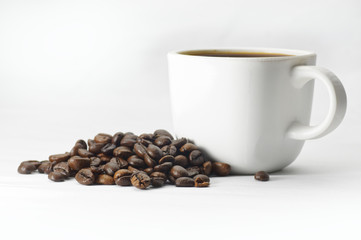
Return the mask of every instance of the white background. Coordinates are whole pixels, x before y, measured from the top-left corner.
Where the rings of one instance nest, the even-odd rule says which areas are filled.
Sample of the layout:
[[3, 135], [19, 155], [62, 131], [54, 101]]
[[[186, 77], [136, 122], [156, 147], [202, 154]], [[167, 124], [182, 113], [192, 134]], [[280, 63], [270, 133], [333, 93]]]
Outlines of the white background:
[[[6, 239], [19, 239], [28, 235], [32, 238], [44, 239], [53, 234], [53, 239], [75, 238], [81, 234], [88, 239], [135, 237], [181, 239], [188, 238], [271, 239], [301, 239], [361, 237], [359, 230], [361, 207], [360, 101], [361, 81], [361, 2], [357, 0], [329, 1], [234, 0], [210, 1], [193, 0], [83, 1], [36, 1], [0, 0], [0, 227], [0, 237]], [[143, 192], [133, 188], [122, 188], [102, 186], [84, 187], [73, 181], [57, 184], [51, 182], [43, 175], [24, 176], [16, 173], [18, 163], [27, 159], [46, 159], [48, 155], [70, 150], [76, 139], [93, 137], [98, 132], [132, 131], [136, 133], [151, 132], [159, 127], [172, 130], [167, 78], [166, 54], [169, 50], [214, 47], [239, 47], [244, 46], [288, 48], [312, 50], [318, 53], [318, 65], [329, 68], [337, 74], [344, 84], [348, 95], [348, 110], [345, 120], [337, 130], [324, 138], [307, 142], [297, 161], [282, 172], [272, 174], [272, 181], [264, 183], [254, 181], [251, 176], [237, 176], [213, 179], [209, 189], [182, 189], [171, 186]], [[326, 114], [328, 105], [327, 94], [321, 85], [316, 84], [312, 123], [318, 123]]]

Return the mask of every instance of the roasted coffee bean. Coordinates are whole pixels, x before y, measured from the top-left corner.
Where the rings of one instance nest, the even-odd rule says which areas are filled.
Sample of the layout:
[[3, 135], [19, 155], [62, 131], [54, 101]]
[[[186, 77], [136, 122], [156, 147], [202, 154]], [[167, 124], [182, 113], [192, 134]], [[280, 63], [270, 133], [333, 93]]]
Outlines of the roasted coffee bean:
[[102, 163], [106, 163], [110, 161], [112, 157], [112, 156], [104, 154], [105, 153], [100, 153], [96, 155], [98, 156], [96, 157], [99, 157], [101, 159]]
[[118, 165], [116, 163], [110, 162], [104, 165], [104, 169], [105, 173], [109, 175], [109, 176], [113, 176], [115, 172], [119, 170], [120, 169]]
[[29, 174], [36, 170], [37, 169], [36, 165], [35, 165], [31, 163], [26, 162], [22, 162], [19, 166], [17, 170], [19, 172], [17, 173], [24, 174]]
[[159, 187], [163, 186], [166, 180], [167, 180], [167, 176], [164, 173], [160, 172], [154, 172], [150, 175], [151, 181], [151, 183], [153, 187]]
[[189, 167], [186, 169], [188, 172], [189, 177], [193, 177], [201, 173], [200, 167], [196, 166], [191, 166], [193, 167]]
[[169, 175], [168, 178], [170, 184], [174, 185], [176, 180], [173, 176]]
[[78, 151], [78, 155], [85, 158], [89, 158], [94, 156], [94, 154], [90, 152], [85, 149], [79, 149]]
[[135, 155], [130, 156], [127, 160], [129, 165], [136, 168], [146, 168], [146, 164], [145, 163], [142, 159]]
[[90, 160], [90, 166], [93, 166], [98, 167], [101, 163], [102, 162], [100, 158], [96, 157], [91, 157]]
[[83, 139], [79, 139], [79, 141], [78, 139], [75, 145], [78, 144], [82, 145], [83, 150], [84, 149], [87, 149], [87, 145], [85, 141]]
[[157, 165], [156, 161], [153, 159], [147, 154], [145, 154], [144, 157], [144, 161], [147, 166], [148, 167], [152, 168]]
[[96, 177], [96, 184], [105, 185], [114, 185], [115, 183], [113, 177], [106, 174], [101, 174]]
[[55, 165], [54, 164], [53, 170], [54, 172], [58, 172], [63, 174], [64, 175], [68, 177], [70, 174], [70, 169], [67, 162], [61, 162], [59, 163]]
[[225, 176], [229, 175], [231, 170], [231, 166], [228, 164], [220, 162], [213, 162], [212, 165], [212, 169], [215, 174], [219, 176]]
[[210, 180], [208, 176], [201, 174], [199, 174], [193, 177], [195, 183], [195, 187], [208, 187], [210, 183]]
[[129, 167], [127, 169], [133, 173], [135, 172], [139, 172], [141, 170], [138, 170], [138, 169], [131, 166], [127, 166]]
[[188, 171], [184, 168], [182, 166], [176, 165], [177, 166], [173, 166], [170, 171], [170, 175], [171, 175], [176, 179], [180, 177], [188, 177], [189, 175], [188, 176]]
[[138, 136], [140, 137], [137, 138], [142, 139], [150, 141], [153, 141], [154, 139], [154, 134], [148, 133], [144, 133]]
[[167, 145], [171, 144], [172, 140], [171, 141], [170, 137], [166, 136], [160, 136], [158, 137], [154, 140], [154, 144], [161, 148], [162, 147], [166, 145]]
[[50, 172], [48, 175], [48, 179], [53, 181], [55, 182], [59, 182], [64, 181], [67, 177], [67, 176], [60, 172]]
[[176, 147], [178, 149], [179, 149], [184, 145], [187, 143], [187, 139], [185, 138], [181, 138], [179, 139], [173, 140], [171, 144], [172, 145]]
[[95, 176], [93, 172], [89, 169], [82, 169], [75, 175], [75, 180], [76, 178], [77, 182], [83, 185], [90, 185], [94, 184], [95, 180]]
[[85, 169], [90, 169], [95, 175], [106, 174], [104, 170], [104, 165], [102, 165], [98, 167], [92, 166], [91, 166], [88, 168], [82, 168]]
[[194, 187], [195, 184], [193, 179], [189, 177], [180, 177], [176, 179], [175, 184], [178, 187]]
[[159, 160], [163, 155], [163, 153], [161, 149], [155, 145], [153, 144], [149, 144], [146, 150], [147, 150], [147, 152], [150, 157], [155, 160]]
[[137, 136], [135, 135], [125, 135], [122, 139], [120, 143], [121, 146], [125, 146], [131, 148], [133, 148], [134, 145], [137, 141]]
[[126, 169], [120, 169], [114, 174], [114, 178], [115, 184], [119, 185], [120, 186], [130, 186], [132, 185], [130, 180], [131, 178], [132, 172]]
[[154, 137], [157, 138], [160, 136], [167, 136], [172, 140], [174, 139], [172, 135], [167, 131], [163, 129], [159, 129], [154, 132]]
[[108, 134], [102, 133], [97, 134], [94, 138], [94, 141], [97, 143], [101, 143], [106, 144], [111, 142], [112, 140], [112, 136]]
[[41, 173], [49, 174], [52, 170], [52, 166], [53, 164], [49, 161], [42, 161], [39, 167], [38, 168], [38, 172]]
[[41, 162], [37, 160], [26, 160], [28, 161], [24, 161], [21, 163], [26, 163], [33, 164], [34, 165], [36, 169], [41, 165]]
[[115, 157], [119, 157], [123, 159], [129, 159], [127, 158], [134, 154], [132, 150], [129, 148], [125, 146], [121, 146], [116, 148], [115, 148], [113, 152], [113, 154]]
[[127, 168], [128, 166], [128, 162], [125, 160], [117, 157], [113, 157], [110, 161], [112, 163], [116, 163], [118, 165], [119, 169]]
[[137, 143], [138, 143], [146, 147], [150, 145], [148, 144], [152, 144], [152, 141], [144, 139], [138, 138], [137, 139]]
[[134, 151], [137, 156], [141, 158], [145, 158], [143, 157], [147, 154], [146, 149], [142, 144], [138, 143], [137, 142], [134, 146]]
[[212, 170], [212, 163], [209, 161], [205, 162], [204, 162], [202, 166], [201, 171], [202, 173], [208, 176], [211, 174]]
[[140, 189], [145, 189], [150, 185], [151, 181], [150, 177], [144, 172], [140, 171], [138, 172], [133, 173], [131, 177], [131, 181], [132, 185]]
[[174, 164], [175, 165], [179, 165], [183, 167], [187, 167], [189, 165], [189, 161], [188, 158], [182, 155], [178, 155], [175, 157]]
[[77, 143], [78, 144], [75, 144], [73, 148], [72, 148], [70, 152], [70, 156], [74, 156], [78, 155], [78, 150], [84, 147], [82, 145]]
[[172, 168], [173, 164], [170, 162], [165, 162], [165, 163], [158, 165], [154, 167], [154, 171], [159, 172], [168, 173], [171, 168]]
[[159, 161], [159, 164], [164, 164], [162, 163], [169, 162], [174, 163], [175, 159], [172, 155], [167, 155], [163, 156]]
[[204, 162], [204, 160], [202, 152], [198, 150], [193, 150], [189, 155], [189, 160], [191, 165], [196, 166], [202, 165]]
[[89, 152], [96, 154], [100, 153], [102, 148], [107, 144], [105, 143], [96, 143], [94, 140], [90, 139], [88, 141], [89, 148]]
[[109, 143], [105, 145], [101, 150], [101, 152], [107, 155], [111, 155], [116, 147], [116, 145], [114, 144]]
[[68, 164], [71, 170], [79, 171], [80, 169], [90, 167], [91, 160], [88, 158], [84, 158], [77, 156], [73, 156], [75, 157], [71, 157], [68, 161]]
[[189, 142], [185, 144], [179, 149], [181, 151], [179, 152], [185, 153], [189, 153], [195, 150], [198, 150], [198, 147], [192, 143], [189, 143]]
[[171, 145], [167, 145], [165, 146], [164, 146], [160, 149], [163, 151], [163, 155], [171, 155], [175, 157], [177, 153], [177, 148], [175, 146]]
[[269, 176], [267, 172], [263, 171], [258, 171], [254, 176], [255, 179], [259, 181], [269, 181]]
[[149, 176], [150, 175], [153, 173], [154, 169], [152, 168], [147, 168], [142, 171], [146, 172]]
[[55, 162], [57, 163], [67, 161], [70, 157], [70, 153], [63, 153], [65, 154], [60, 154], [50, 155], [49, 158], [50, 162]]
[[119, 146], [122, 138], [124, 137], [124, 133], [120, 132], [118, 132], [113, 135], [111, 143], [117, 146]]

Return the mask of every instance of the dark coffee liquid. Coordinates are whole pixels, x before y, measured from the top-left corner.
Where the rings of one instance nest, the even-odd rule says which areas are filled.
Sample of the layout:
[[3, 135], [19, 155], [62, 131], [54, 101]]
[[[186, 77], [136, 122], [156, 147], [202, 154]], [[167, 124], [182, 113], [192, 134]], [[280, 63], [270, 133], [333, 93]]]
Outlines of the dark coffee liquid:
[[187, 51], [181, 52], [181, 54], [188, 55], [200, 56], [217, 57], [227, 57], [244, 58], [248, 58], [267, 57], [283, 57], [292, 56], [294, 55], [290, 55], [278, 53], [258, 52], [239, 52], [235, 51], [219, 50], [197, 50], [193, 51]]

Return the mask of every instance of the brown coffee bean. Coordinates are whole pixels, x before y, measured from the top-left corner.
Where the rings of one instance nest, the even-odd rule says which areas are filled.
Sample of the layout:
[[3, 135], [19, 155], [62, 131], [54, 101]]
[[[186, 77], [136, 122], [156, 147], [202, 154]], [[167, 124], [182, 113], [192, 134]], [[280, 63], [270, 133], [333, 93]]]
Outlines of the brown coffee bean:
[[162, 135], [164, 136], [160, 136], [155, 139], [154, 144], [161, 148], [162, 147], [166, 145], [167, 145], [171, 144], [172, 140], [171, 141], [170, 137], [166, 136]]
[[144, 160], [135, 155], [130, 156], [127, 160], [129, 165], [135, 168], [146, 168], [146, 164], [145, 164]]
[[97, 134], [94, 138], [94, 141], [97, 143], [102, 143], [104, 144], [111, 143], [112, 139], [112, 136], [108, 134], [102, 133]]
[[154, 169], [152, 168], [147, 168], [142, 171], [146, 172], [149, 176], [150, 175], [153, 173]]
[[104, 170], [107, 175], [112, 176], [116, 173], [115, 172], [119, 170], [120, 169], [118, 165], [118, 164], [111, 162], [108, 163], [104, 165]]
[[106, 174], [104, 170], [104, 165], [101, 165], [97, 167], [93, 166], [88, 167], [90, 168], [82, 168], [85, 169], [90, 169], [95, 175]]
[[174, 139], [172, 135], [167, 131], [163, 129], [159, 129], [154, 132], [154, 137], [156, 138], [160, 136], [167, 136], [172, 140]]
[[188, 176], [188, 171], [184, 168], [182, 166], [176, 165], [177, 166], [173, 166], [170, 171], [170, 175], [171, 175], [176, 179], [180, 177], [188, 177], [189, 175]]
[[168, 178], [170, 184], [174, 185], [176, 180], [173, 176], [169, 175]]
[[135, 143], [137, 142], [137, 136], [135, 135], [128, 134], [130, 135], [125, 135], [122, 139], [120, 143], [121, 146], [125, 146], [131, 148], [133, 148]]
[[21, 162], [24, 163], [28, 163], [34, 165], [36, 169], [40, 166], [42, 162], [41, 162], [37, 160], [29, 160]]
[[124, 137], [124, 133], [120, 132], [118, 132], [113, 135], [111, 143], [117, 146], [119, 146], [122, 138]]
[[189, 177], [180, 177], [176, 179], [175, 184], [178, 187], [194, 187], [195, 184], [193, 179]]
[[206, 175], [209, 176], [211, 174], [212, 170], [212, 163], [209, 161], [205, 162], [204, 162], [201, 168], [201, 172]]
[[84, 158], [77, 156], [73, 156], [75, 157], [71, 157], [68, 161], [68, 164], [71, 170], [79, 171], [79, 170], [83, 168], [87, 168], [90, 167], [91, 160], [88, 158]]
[[187, 167], [189, 165], [189, 161], [188, 158], [182, 155], [177, 155], [175, 158], [174, 165], [179, 165], [183, 167]]
[[144, 133], [138, 136], [140, 137], [137, 138], [142, 139], [150, 141], [153, 141], [154, 139], [154, 134], [148, 133]]
[[62, 154], [58, 154], [50, 155], [49, 158], [50, 162], [55, 162], [57, 163], [67, 161], [70, 157], [70, 153], [66, 153]]
[[101, 174], [96, 177], [96, 184], [105, 185], [114, 185], [115, 183], [113, 177], [106, 174]]
[[79, 149], [78, 151], [78, 155], [85, 158], [89, 158], [94, 156], [94, 154], [90, 152], [85, 149]]
[[201, 174], [199, 174], [193, 177], [195, 183], [195, 187], [208, 187], [210, 183], [210, 180], [208, 176]]
[[41, 173], [49, 174], [52, 171], [53, 163], [52, 163], [49, 161], [42, 161], [39, 167], [38, 168], [38, 172]]
[[101, 150], [101, 152], [107, 155], [111, 155], [116, 147], [116, 145], [111, 143], [109, 143], [105, 145]]
[[114, 157], [109, 161], [112, 163], [116, 163], [118, 165], [119, 169], [123, 169], [128, 167], [128, 162], [125, 160], [118, 157]]
[[17, 170], [19, 172], [17, 173], [24, 174], [30, 174], [37, 169], [36, 165], [35, 165], [31, 163], [26, 162], [22, 162], [19, 166]]
[[104, 154], [105, 153], [100, 153], [96, 155], [98, 156], [96, 157], [99, 157], [101, 159], [102, 163], [106, 163], [110, 161], [112, 157], [112, 156]]
[[195, 150], [198, 150], [198, 147], [192, 143], [189, 143], [189, 142], [185, 144], [180, 148], [180, 152], [185, 153], [189, 153]]
[[172, 167], [174, 165], [170, 162], [165, 162], [165, 163], [158, 165], [154, 167], [154, 171], [159, 172], [168, 173]]
[[152, 168], [157, 165], [156, 161], [151, 158], [148, 154], [145, 154], [144, 157], [144, 161], [147, 166], [151, 168]]
[[67, 162], [61, 162], [54, 165], [53, 170], [54, 172], [58, 172], [61, 173], [67, 177], [69, 177], [70, 173], [70, 169]]
[[75, 180], [76, 178], [77, 182], [83, 185], [90, 185], [94, 184], [95, 180], [95, 176], [93, 172], [89, 169], [82, 169], [75, 175]]
[[163, 153], [161, 149], [155, 145], [153, 144], [149, 144], [146, 150], [148, 154], [151, 158], [155, 160], [159, 160], [163, 155]]
[[70, 156], [74, 156], [78, 154], [78, 150], [81, 149], [87, 149], [87, 145], [85, 141], [81, 139], [79, 139], [75, 144], [73, 148], [72, 148], [70, 152]]
[[130, 180], [132, 173], [132, 172], [126, 169], [120, 169], [114, 174], [114, 178], [115, 184], [119, 185], [120, 186], [130, 186], [132, 185]]
[[212, 169], [215, 174], [219, 176], [225, 176], [229, 175], [231, 170], [231, 166], [228, 164], [220, 162], [213, 162], [212, 165]]
[[202, 165], [204, 162], [204, 160], [202, 152], [198, 150], [193, 150], [189, 155], [189, 160], [191, 165], [196, 166]]
[[96, 143], [94, 140], [90, 139], [88, 141], [89, 148], [89, 152], [96, 154], [100, 153], [102, 148], [107, 144], [105, 143]]
[[127, 158], [134, 154], [132, 150], [129, 148], [125, 146], [121, 146], [116, 148], [115, 148], [113, 152], [113, 154], [115, 157], [119, 157], [123, 159], [129, 159]]
[[127, 169], [133, 173], [135, 172], [139, 172], [141, 170], [138, 170], [138, 169], [131, 166], [127, 166], [129, 167]]
[[175, 146], [171, 145], [167, 145], [165, 146], [164, 146], [160, 149], [163, 151], [163, 155], [171, 155], [175, 157], [177, 154], [177, 148]]
[[169, 162], [174, 163], [175, 159], [172, 155], [167, 155], [163, 156], [159, 161], [159, 164], [164, 164], [162, 163]]
[[200, 167], [198, 166], [191, 166], [193, 167], [189, 167], [186, 169], [188, 172], [189, 177], [193, 177], [201, 173]]
[[48, 179], [55, 182], [59, 182], [64, 181], [67, 177], [67, 176], [60, 172], [50, 172], [48, 175]]
[[138, 172], [133, 173], [131, 177], [131, 181], [132, 185], [140, 189], [145, 189], [150, 185], [151, 181], [150, 177], [144, 172], [140, 171]]
[[176, 147], [178, 149], [179, 149], [184, 145], [187, 143], [187, 139], [185, 138], [181, 138], [179, 139], [173, 140], [171, 144], [172, 145]]
[[137, 143], [138, 143], [146, 147], [150, 145], [148, 144], [152, 144], [152, 141], [144, 139], [138, 138], [137, 139]]
[[269, 174], [267, 172], [263, 171], [258, 171], [254, 176], [255, 179], [259, 181], [269, 181], [270, 177], [269, 179]]
[[93, 166], [98, 167], [101, 163], [102, 162], [100, 158], [96, 157], [91, 157], [90, 160], [90, 166]]
[[144, 158], [145, 154], [147, 154], [146, 149], [142, 144], [138, 143], [137, 142], [134, 146], [134, 151], [137, 156], [141, 158]]
[[160, 172], [154, 172], [150, 175], [151, 181], [151, 183], [153, 187], [159, 187], [163, 186], [166, 180], [167, 180], [167, 176], [164, 173]]

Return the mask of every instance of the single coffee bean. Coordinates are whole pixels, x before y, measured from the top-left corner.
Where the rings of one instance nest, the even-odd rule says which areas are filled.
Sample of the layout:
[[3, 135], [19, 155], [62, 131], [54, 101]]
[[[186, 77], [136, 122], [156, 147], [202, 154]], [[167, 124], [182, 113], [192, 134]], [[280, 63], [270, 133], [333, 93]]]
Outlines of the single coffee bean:
[[104, 154], [105, 153], [100, 153], [96, 155], [98, 156], [96, 157], [99, 157], [101, 159], [102, 163], [106, 163], [110, 161], [112, 157], [112, 156]]
[[94, 184], [95, 180], [95, 176], [93, 172], [89, 169], [82, 169], [75, 175], [75, 180], [76, 178], [77, 182], [83, 185], [90, 185]]
[[124, 133], [120, 132], [118, 132], [113, 135], [111, 143], [117, 146], [119, 146], [122, 138], [124, 137]]
[[89, 148], [89, 152], [96, 154], [100, 153], [102, 148], [107, 144], [105, 143], [96, 143], [94, 140], [90, 139], [88, 141]]
[[61, 162], [59, 163], [55, 165], [54, 164], [53, 170], [54, 172], [58, 172], [61, 173], [67, 177], [69, 177], [70, 173], [70, 169], [67, 162]]
[[229, 175], [231, 170], [231, 166], [228, 164], [220, 162], [213, 162], [212, 165], [212, 169], [215, 174], [219, 176], [225, 176]]
[[150, 185], [151, 181], [150, 177], [144, 172], [142, 171], [137, 172], [133, 173], [131, 177], [131, 181], [132, 185], [140, 189], [145, 189]]
[[120, 186], [130, 186], [132, 185], [130, 180], [131, 178], [132, 172], [126, 169], [120, 169], [114, 174], [114, 178], [115, 184], [119, 185]]
[[152, 144], [152, 141], [144, 139], [138, 138], [137, 139], [137, 143], [138, 143], [146, 147], [150, 145], [148, 144]]
[[111, 142], [112, 140], [112, 136], [108, 134], [102, 133], [97, 134], [94, 138], [94, 141], [98, 143], [101, 143], [106, 144]]
[[193, 167], [189, 167], [186, 169], [188, 172], [189, 177], [193, 177], [201, 173], [200, 167], [198, 166], [191, 166]]
[[70, 157], [70, 153], [66, 153], [62, 154], [58, 154], [50, 155], [49, 158], [50, 162], [55, 162], [57, 163], [67, 161]]
[[148, 154], [145, 154], [144, 157], [144, 161], [147, 166], [151, 168], [152, 168], [157, 165], [156, 161], [151, 158]]
[[119, 170], [120, 169], [118, 165], [116, 163], [110, 162], [104, 165], [104, 169], [105, 173], [109, 175], [109, 176], [113, 176], [115, 172]]
[[70, 156], [74, 156], [78, 155], [78, 150], [84, 147], [82, 146], [84, 145], [77, 143], [76, 143], [73, 148], [72, 148], [70, 152]]
[[166, 145], [167, 145], [171, 144], [172, 140], [171, 141], [170, 137], [166, 136], [162, 135], [164, 136], [160, 136], [155, 139], [154, 144], [161, 148], [162, 147]]
[[101, 152], [107, 155], [111, 155], [116, 147], [116, 145], [111, 143], [109, 143], [105, 145], [101, 150]]
[[208, 187], [210, 183], [210, 180], [208, 176], [201, 174], [199, 174], [193, 177], [195, 183], [195, 187]]
[[152, 168], [147, 168], [142, 171], [146, 172], [149, 176], [150, 175], [153, 173], [154, 169]]
[[255, 179], [259, 181], [269, 181], [269, 176], [267, 172], [263, 171], [258, 171], [254, 176]]
[[19, 166], [17, 170], [19, 172], [17, 173], [24, 174], [30, 174], [34, 171], [37, 170], [36, 166], [34, 164], [26, 162], [22, 162]]
[[212, 170], [212, 165], [211, 161], [206, 161], [208, 162], [204, 162], [202, 166], [201, 171], [202, 173], [208, 176], [211, 174]]
[[156, 138], [160, 136], [167, 136], [172, 140], [174, 139], [172, 135], [167, 131], [163, 129], [159, 129], [154, 132], [154, 137]]
[[49, 161], [42, 161], [39, 167], [38, 168], [38, 172], [41, 173], [49, 174], [52, 170], [52, 168], [53, 164]]
[[189, 165], [189, 161], [187, 157], [183, 155], [178, 155], [175, 157], [174, 164], [175, 165], [179, 165], [183, 167], [187, 167]]
[[158, 165], [154, 167], [154, 171], [159, 172], [168, 173], [172, 167], [174, 165], [170, 162], [165, 162], [165, 163]]
[[129, 165], [136, 168], [146, 168], [146, 164], [145, 163], [142, 159], [135, 155], [130, 156], [127, 160]]
[[176, 147], [178, 149], [179, 149], [184, 145], [187, 143], [187, 139], [185, 138], [181, 138], [179, 139], [173, 140], [171, 144], [172, 145]]
[[155, 145], [153, 144], [149, 144], [146, 150], [147, 150], [147, 152], [151, 158], [155, 160], [159, 160], [163, 155], [163, 153], [161, 149]]
[[104, 170], [104, 165], [101, 165], [97, 167], [93, 166], [88, 167], [90, 168], [82, 168], [85, 169], [90, 169], [95, 175], [106, 174]]
[[188, 176], [188, 171], [184, 168], [182, 166], [176, 165], [177, 166], [173, 166], [170, 171], [170, 175], [171, 175], [176, 179], [182, 177], [188, 177], [189, 175]]
[[114, 185], [115, 183], [113, 177], [106, 174], [101, 174], [96, 177], [96, 181], [94, 181], [98, 184], [103, 185]]
[[174, 185], [176, 180], [173, 176], [169, 175], [168, 178], [170, 184]]
[[167, 180], [167, 176], [164, 173], [160, 172], [154, 172], [150, 175], [151, 181], [151, 183], [153, 187], [159, 187], [163, 186], [166, 180]]
[[78, 155], [85, 158], [89, 158], [94, 156], [94, 154], [90, 152], [85, 149], [79, 149], [78, 151]]
[[202, 152], [198, 150], [193, 150], [189, 155], [189, 160], [191, 165], [196, 166], [202, 165], [204, 162], [204, 160]]
[[71, 170], [79, 171], [79, 170], [83, 168], [87, 168], [90, 167], [91, 160], [88, 158], [84, 158], [77, 156], [73, 156], [75, 157], [71, 157], [68, 161], [68, 164]]
[[87, 145], [85, 141], [82, 139], [80, 139], [76, 141], [75, 145], [78, 144], [82, 145], [82, 147], [80, 148], [87, 149]]
[[116, 163], [118, 165], [119, 169], [123, 169], [128, 167], [128, 162], [125, 160], [118, 157], [114, 157], [109, 161], [112, 163]]
[[132, 150], [129, 148], [125, 146], [121, 146], [116, 148], [115, 148], [113, 152], [113, 156], [122, 158], [123, 159], [129, 159], [127, 158], [134, 154]]
[[130, 167], [129, 165], [127, 169], [133, 173], [141, 171], [139, 170], [138, 169], [131, 166]]
[[180, 177], [176, 179], [175, 184], [178, 187], [194, 187], [195, 184], [193, 179], [189, 177]]
[[177, 154], [177, 148], [175, 146], [171, 145], [167, 145], [165, 146], [164, 146], [160, 149], [163, 151], [163, 155], [171, 155], [175, 157]]
[[185, 144], [180, 148], [180, 152], [185, 153], [189, 153], [195, 150], [198, 150], [198, 147], [192, 143], [189, 143], [189, 142]]
[[102, 162], [100, 158], [98, 157], [91, 157], [90, 160], [90, 166], [93, 166], [98, 167], [101, 163]]
[[174, 163], [175, 159], [172, 155], [167, 155], [163, 156], [159, 161], [159, 164], [164, 164], [162, 163], [169, 162]]
[[55, 182], [59, 182], [64, 181], [67, 177], [67, 176], [60, 172], [50, 172], [48, 175], [48, 179], [53, 181]]
[[137, 156], [141, 158], [145, 158], [143, 157], [147, 154], [146, 149], [142, 144], [138, 143], [137, 142], [134, 146], [134, 151]]
[[121, 146], [125, 146], [131, 148], [133, 148], [135, 143], [137, 142], [137, 136], [135, 135], [125, 135], [122, 139], [120, 143]]
[[140, 137], [137, 138], [142, 139], [150, 141], [153, 141], [154, 139], [154, 134], [148, 133], [144, 133], [138, 136]]
[[28, 163], [33, 164], [36, 168], [37, 169], [41, 164], [41, 162], [37, 160], [29, 160], [21, 162], [24, 163]]

